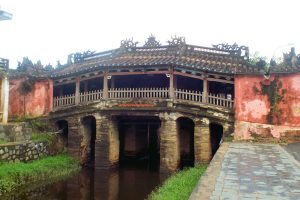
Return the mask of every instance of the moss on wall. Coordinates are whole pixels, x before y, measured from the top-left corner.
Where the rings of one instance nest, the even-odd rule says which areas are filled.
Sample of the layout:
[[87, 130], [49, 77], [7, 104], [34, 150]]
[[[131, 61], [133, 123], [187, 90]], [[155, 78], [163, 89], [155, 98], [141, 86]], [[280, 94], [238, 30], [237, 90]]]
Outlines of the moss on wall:
[[279, 108], [279, 104], [283, 99], [286, 92], [286, 89], [282, 89], [282, 82], [280, 81], [278, 76], [275, 76], [274, 80], [270, 81], [267, 85], [265, 81], [260, 81], [260, 89], [255, 86], [254, 85], [253, 90], [255, 94], [266, 95], [270, 104], [270, 111], [267, 117], [268, 123], [273, 124], [278, 124], [280, 119], [281, 109]]

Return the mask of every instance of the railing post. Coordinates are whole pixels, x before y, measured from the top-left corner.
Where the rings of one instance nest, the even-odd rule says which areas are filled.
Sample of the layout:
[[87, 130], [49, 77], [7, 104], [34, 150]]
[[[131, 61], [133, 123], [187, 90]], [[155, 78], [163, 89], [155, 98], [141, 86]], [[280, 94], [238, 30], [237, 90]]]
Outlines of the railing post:
[[169, 71], [169, 97], [170, 99], [174, 99], [174, 70], [173, 66], [170, 66]]
[[108, 77], [107, 72], [105, 72], [103, 78], [103, 99], [108, 99], [108, 80], [107, 75]]
[[76, 105], [80, 103], [80, 77], [77, 77], [76, 80], [75, 97], [75, 103]]
[[203, 97], [202, 101], [203, 103], [207, 103], [208, 93], [208, 82], [207, 78], [204, 78], [203, 81]]

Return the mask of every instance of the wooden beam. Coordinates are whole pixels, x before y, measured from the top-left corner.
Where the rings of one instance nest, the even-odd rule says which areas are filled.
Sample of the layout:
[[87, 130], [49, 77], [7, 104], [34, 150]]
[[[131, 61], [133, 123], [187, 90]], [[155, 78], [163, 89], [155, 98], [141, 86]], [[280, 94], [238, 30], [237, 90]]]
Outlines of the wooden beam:
[[[202, 80], [205, 79], [201, 76], [200, 76], [192, 74], [184, 73], [182, 72], [174, 71], [174, 74], [177, 75], [188, 77]], [[220, 79], [211, 78], [207, 78], [208, 81], [212, 81], [225, 83], [234, 84], [234, 81], [232, 81]]]
[[136, 75], [151, 74], [166, 74], [170, 72], [168, 71], [145, 71], [143, 72], [112, 72], [108, 73], [109, 75], [114, 76], [129, 75]]

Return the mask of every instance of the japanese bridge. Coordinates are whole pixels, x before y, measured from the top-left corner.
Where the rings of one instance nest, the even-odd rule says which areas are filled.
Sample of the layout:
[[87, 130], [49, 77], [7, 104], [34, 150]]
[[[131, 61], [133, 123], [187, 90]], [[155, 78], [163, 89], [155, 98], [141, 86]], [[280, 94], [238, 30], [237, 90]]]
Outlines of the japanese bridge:
[[158, 160], [161, 171], [172, 171], [188, 163], [209, 162], [216, 151], [222, 138], [233, 132], [234, 120], [234, 74], [239, 73], [248, 68], [247, 63], [247, 48], [235, 46], [230, 49], [225, 49], [219, 46], [212, 48], [187, 45], [183, 38], [175, 38], [166, 46], [162, 46], [151, 36], [143, 47], [136, 47], [136, 43], [129, 40], [123, 41], [119, 49], [98, 53], [91, 52], [73, 54], [69, 56], [69, 63], [53, 74], [53, 111], [49, 117], [61, 132], [61, 144], [66, 146], [69, 153], [80, 158], [82, 165], [93, 165], [97, 168], [110, 168], [127, 159], [141, 159], [145, 158]]

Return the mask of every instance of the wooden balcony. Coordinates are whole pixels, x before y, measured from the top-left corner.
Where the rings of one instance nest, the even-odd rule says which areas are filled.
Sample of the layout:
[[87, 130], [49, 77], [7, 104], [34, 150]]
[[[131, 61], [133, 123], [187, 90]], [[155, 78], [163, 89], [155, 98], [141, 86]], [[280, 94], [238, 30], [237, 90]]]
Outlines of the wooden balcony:
[[[113, 99], [146, 99], [154, 99], [152, 100], [161, 99], [170, 99], [170, 92], [169, 88], [117, 88], [113, 89], [108, 89], [108, 98], [104, 100], [103, 92], [102, 90], [92, 91], [88, 92], [80, 93], [79, 98], [79, 104], [85, 104], [90, 102], [94, 102]], [[213, 105], [230, 109], [234, 108], [234, 100], [225, 96], [224, 94], [206, 94], [206, 96], [203, 92], [181, 89], [174, 89], [174, 96], [173, 94], [175, 100], [181, 100], [189, 102], [198, 102], [202, 104], [206, 104]], [[53, 108], [56, 109], [76, 105], [76, 97], [75, 93], [70, 95], [60, 96], [58, 97], [54, 97], [53, 102]]]

